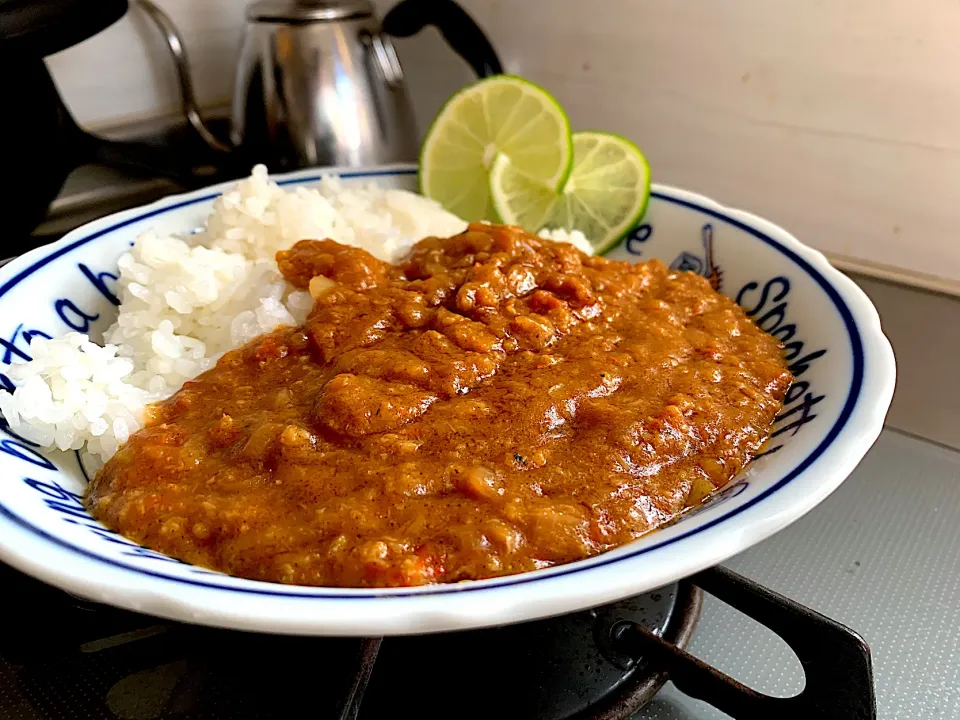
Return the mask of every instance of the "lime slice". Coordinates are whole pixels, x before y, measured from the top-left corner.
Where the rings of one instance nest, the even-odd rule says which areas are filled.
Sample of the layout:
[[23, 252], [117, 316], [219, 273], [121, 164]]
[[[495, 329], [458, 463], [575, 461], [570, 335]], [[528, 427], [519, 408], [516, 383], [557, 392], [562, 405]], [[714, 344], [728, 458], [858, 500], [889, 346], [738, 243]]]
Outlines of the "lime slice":
[[421, 150], [420, 163], [420, 187], [423, 194], [437, 201], [449, 211], [468, 221], [497, 219], [489, 199], [489, 169], [498, 153], [508, 156], [516, 169], [544, 186], [556, 190], [563, 186], [572, 168], [573, 152], [569, 120], [560, 105], [543, 89], [521, 78], [505, 75], [498, 75], [478, 82], [456, 93], [441, 110], [427, 134]]
[[644, 155], [633, 143], [617, 135], [595, 132], [580, 132], [573, 135], [574, 157], [573, 168], [567, 180], [559, 190], [526, 173], [505, 153], [497, 155], [490, 172], [490, 189], [492, 201], [498, 215], [505, 223], [520, 226], [532, 232], [548, 229], [580, 230], [588, 239], [598, 254], [608, 250], [639, 221], [645, 212], [650, 192], [650, 170]]

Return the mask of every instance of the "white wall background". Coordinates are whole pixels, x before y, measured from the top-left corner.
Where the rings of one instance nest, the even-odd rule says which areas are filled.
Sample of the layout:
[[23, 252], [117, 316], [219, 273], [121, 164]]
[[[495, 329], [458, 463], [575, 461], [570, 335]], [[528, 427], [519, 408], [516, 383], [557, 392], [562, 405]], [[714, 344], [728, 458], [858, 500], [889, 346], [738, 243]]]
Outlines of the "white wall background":
[[[463, 0], [463, 4], [485, 28], [510, 69], [546, 86], [568, 110], [575, 127], [613, 130], [636, 140], [649, 156], [656, 181], [683, 186], [769, 217], [820, 249], [866, 264], [889, 266], [896, 273], [923, 273], [960, 286], [960, 6], [956, 0], [670, 0]], [[153, 29], [134, 13], [96, 37], [49, 60], [67, 102], [81, 122], [94, 127], [177, 108], [173, 71]], [[228, 100], [235, 57], [242, 29], [244, 0], [158, 0], [182, 29], [194, 68], [199, 94], [207, 105]], [[423, 37], [398, 43], [423, 128], [446, 96], [471, 77], [464, 64], [453, 61], [433, 31]], [[375, 0], [382, 13], [390, 0]]]

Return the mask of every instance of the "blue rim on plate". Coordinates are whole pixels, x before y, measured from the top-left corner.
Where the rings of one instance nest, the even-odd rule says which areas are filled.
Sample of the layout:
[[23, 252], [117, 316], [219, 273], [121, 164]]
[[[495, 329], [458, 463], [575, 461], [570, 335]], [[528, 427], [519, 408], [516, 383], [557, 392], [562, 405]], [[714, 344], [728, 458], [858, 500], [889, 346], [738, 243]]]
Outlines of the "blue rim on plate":
[[[486, 591], [572, 575], [641, 556], [701, 533], [751, 508], [788, 484], [817, 460], [834, 441], [847, 424], [861, 396], [865, 368], [863, 342], [851, 311], [835, 287], [806, 259], [774, 238], [718, 209], [653, 190], [651, 197], [702, 213], [732, 226], [757, 238], [789, 259], [817, 282], [831, 300], [842, 318], [849, 337], [853, 366], [849, 392], [837, 419], [818, 446], [803, 460], [771, 486], [747, 502], [697, 527], [658, 543], [614, 556], [601, 555], [569, 566], [553, 568], [546, 574], [525, 574], [461, 585], [428, 586], [387, 591], [380, 589], [364, 594], [348, 590], [337, 593], [271, 589], [271, 583], [262, 583], [263, 588], [238, 587], [178, 577], [109, 559], [55, 537], [20, 517], [0, 502], [0, 514], [27, 531], [71, 552], [110, 566], [180, 584], [247, 594], [297, 599], [356, 600], [387, 598], [419, 598], [430, 595]], [[133, 216], [68, 244], [39, 259], [0, 286], [0, 298], [16, 285], [42, 267], [101, 236], [138, 222], [218, 197], [221, 193], [215, 192]], [[391, 169], [338, 173], [342, 178], [375, 177], [417, 174], [415, 169]], [[277, 181], [279, 185], [302, 184], [322, 180], [323, 174]]]

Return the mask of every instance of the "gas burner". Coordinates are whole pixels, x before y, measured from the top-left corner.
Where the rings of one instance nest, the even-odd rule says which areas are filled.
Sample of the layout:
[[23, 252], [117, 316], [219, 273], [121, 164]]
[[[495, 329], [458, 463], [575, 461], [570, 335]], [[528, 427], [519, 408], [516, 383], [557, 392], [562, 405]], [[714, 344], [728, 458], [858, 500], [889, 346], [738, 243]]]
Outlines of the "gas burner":
[[[725, 570], [717, 568], [659, 591], [580, 613], [506, 627], [435, 635], [364, 639], [305, 638], [251, 634], [176, 624], [80, 601], [0, 566], [0, 583], [16, 606], [18, 623], [0, 635], [0, 717], [18, 717], [24, 705], [32, 708], [31, 718], [78, 717], [93, 720], [192, 720], [228, 718], [235, 720], [306, 717], [358, 720], [391, 716], [413, 705], [419, 718], [536, 718], [540, 720], [626, 720], [646, 704], [669, 678], [682, 691], [711, 703], [736, 718], [871, 719], [876, 715], [869, 652], [861, 639], [848, 629]], [[805, 690], [793, 699], [770, 698], [747, 688], [684, 652], [699, 618], [702, 591], [709, 592], [774, 630], [796, 651], [807, 673]]]
[[496, 717], [536, 718], [546, 720], [595, 717], [620, 720], [631, 716], [655, 695], [666, 681], [666, 675], [645, 662], [620, 653], [611, 641], [618, 626], [637, 626], [680, 646], [687, 646], [699, 618], [701, 593], [687, 582], [597, 609], [550, 619], [499, 628], [448, 634], [383, 639], [374, 665], [370, 656], [379, 640], [368, 640], [362, 648], [367, 657], [359, 659], [359, 682], [363, 683], [365, 671], [371, 676], [358, 714], [349, 702], [358, 696], [349, 692], [337, 717], [387, 718], [398, 700], [428, 682], [429, 703], [418, 703], [418, 717], [431, 720], [450, 717], [450, 708], [457, 707], [457, 716], [466, 720]]

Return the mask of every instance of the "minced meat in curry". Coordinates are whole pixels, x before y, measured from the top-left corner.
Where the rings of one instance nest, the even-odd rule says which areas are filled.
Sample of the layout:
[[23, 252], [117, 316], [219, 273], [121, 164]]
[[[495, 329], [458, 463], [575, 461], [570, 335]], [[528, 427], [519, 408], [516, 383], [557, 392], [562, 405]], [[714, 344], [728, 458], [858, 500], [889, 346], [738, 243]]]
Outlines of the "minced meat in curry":
[[398, 586], [457, 581], [522, 572], [585, 558], [629, 542], [666, 522], [738, 474], [766, 439], [791, 380], [776, 339], [760, 330], [734, 302], [714, 291], [702, 276], [670, 270], [658, 261], [633, 264], [586, 256], [571, 246], [539, 238], [516, 228], [475, 224], [456, 237], [420, 241], [405, 264], [393, 266], [333, 241], [304, 241], [277, 256], [281, 271], [296, 286], [310, 289], [317, 304], [303, 327], [279, 329], [227, 354], [210, 370], [155, 407], [146, 427], [132, 436], [94, 479], [86, 500], [95, 517], [134, 541], [185, 561], [246, 578], [324, 586]]

